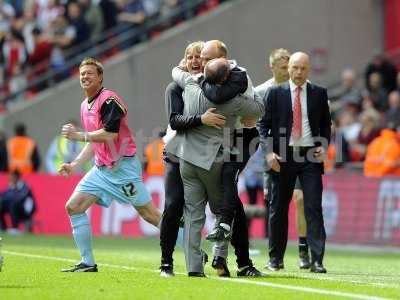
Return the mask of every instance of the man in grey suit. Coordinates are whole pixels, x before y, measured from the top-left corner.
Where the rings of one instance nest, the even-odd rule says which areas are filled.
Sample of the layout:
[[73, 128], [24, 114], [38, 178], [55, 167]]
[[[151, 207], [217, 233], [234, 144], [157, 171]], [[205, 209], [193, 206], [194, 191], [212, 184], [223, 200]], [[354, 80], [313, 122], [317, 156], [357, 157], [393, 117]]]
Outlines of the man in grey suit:
[[[223, 147], [225, 137], [230, 138], [230, 133], [237, 125], [238, 117], [249, 117], [258, 118], [263, 114], [264, 108], [261, 100], [255, 93], [251, 95], [257, 97], [257, 101], [241, 95], [236, 97], [225, 104], [215, 105], [206, 98], [196, 79], [176, 66], [173, 70], [173, 78], [184, 90], [184, 114], [196, 114], [201, 113], [212, 107], [216, 107], [216, 111], [226, 117], [226, 127], [222, 129], [206, 126], [196, 127], [177, 134], [166, 146], [167, 151], [180, 158], [180, 169], [184, 187], [185, 203], [184, 210], [185, 224], [184, 245], [187, 271], [190, 276], [204, 276], [202, 260], [200, 249], [201, 233], [205, 220], [205, 207], [208, 200], [212, 212], [218, 216], [219, 210], [219, 204], [222, 198], [221, 171], [225, 151], [230, 149], [229, 142], [227, 147]], [[210, 61], [205, 68], [205, 78], [213, 83], [223, 83], [229, 75], [230, 68], [229, 63], [226, 59], [221, 58]], [[216, 247], [220, 249], [228, 247], [225, 241]], [[220, 253], [216, 255], [228, 255]]]

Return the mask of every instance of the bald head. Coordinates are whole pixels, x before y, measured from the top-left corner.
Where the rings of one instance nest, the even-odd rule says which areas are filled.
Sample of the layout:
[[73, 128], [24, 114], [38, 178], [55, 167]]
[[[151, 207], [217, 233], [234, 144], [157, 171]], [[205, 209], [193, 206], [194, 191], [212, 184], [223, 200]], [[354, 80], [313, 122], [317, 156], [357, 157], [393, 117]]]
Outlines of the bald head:
[[349, 89], [352, 88], [355, 82], [356, 77], [355, 73], [353, 69], [343, 69], [341, 77], [343, 86]]
[[301, 86], [302, 85], [306, 82], [309, 75], [310, 67], [310, 61], [309, 57], [306, 53], [302, 52], [296, 52], [290, 56], [288, 68], [289, 72], [290, 78], [297, 86]]
[[230, 70], [230, 66], [228, 61], [224, 58], [217, 58], [212, 60], [207, 63], [204, 69], [205, 80], [210, 83], [213, 84], [221, 84], [228, 78]]
[[210, 40], [205, 43], [200, 55], [201, 61], [202, 59], [202, 64], [203, 68], [204, 68], [208, 61], [218, 58], [227, 58], [227, 50], [226, 46], [222, 41], [216, 40]]

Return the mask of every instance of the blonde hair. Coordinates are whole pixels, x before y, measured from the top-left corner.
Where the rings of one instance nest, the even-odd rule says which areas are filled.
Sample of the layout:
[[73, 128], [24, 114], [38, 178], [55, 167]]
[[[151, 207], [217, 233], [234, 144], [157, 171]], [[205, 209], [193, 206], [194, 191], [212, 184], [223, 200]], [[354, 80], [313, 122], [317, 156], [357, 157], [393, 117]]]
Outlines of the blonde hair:
[[289, 51], [287, 49], [281, 48], [277, 48], [279, 49], [274, 49], [269, 56], [269, 60], [270, 66], [273, 66], [276, 62], [280, 60], [284, 60], [289, 61], [291, 55]]
[[195, 50], [195, 51], [200, 53], [204, 46], [204, 41], [197, 41], [189, 44], [186, 48], [184, 54], [184, 59], [186, 59], [186, 57], [190, 51]]
[[212, 41], [208, 41], [208, 43], [212, 43], [215, 44], [215, 45], [221, 56], [227, 57], [228, 55], [228, 51], [226, 46], [222, 41], [218, 40], [210, 40]]
[[91, 65], [95, 66], [99, 75], [103, 75], [104, 68], [102, 64], [99, 60], [95, 59], [96, 58], [86, 57], [81, 63], [79, 67], [79, 69], [84, 66], [87, 65]]

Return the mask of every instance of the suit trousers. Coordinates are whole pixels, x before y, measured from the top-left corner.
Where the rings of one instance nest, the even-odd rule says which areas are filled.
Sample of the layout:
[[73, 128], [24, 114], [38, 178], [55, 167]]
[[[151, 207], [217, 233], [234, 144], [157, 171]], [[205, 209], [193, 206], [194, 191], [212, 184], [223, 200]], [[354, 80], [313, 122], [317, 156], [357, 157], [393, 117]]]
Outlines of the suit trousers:
[[[183, 182], [185, 203], [183, 212], [184, 214], [184, 248], [187, 272], [204, 272], [202, 261], [202, 255], [200, 250], [201, 240], [201, 230], [203, 229], [206, 217], [205, 210], [207, 202], [208, 201], [212, 212], [216, 215], [218, 221], [220, 210], [220, 206], [222, 199], [221, 174], [222, 162], [213, 164], [209, 171], [180, 159], [180, 170]], [[217, 243], [214, 254], [219, 256], [226, 257], [228, 249], [227, 241]]]
[[269, 194], [269, 255], [271, 259], [283, 260], [287, 244], [288, 232], [288, 213], [289, 207], [296, 181], [298, 175], [304, 194], [304, 209], [307, 228], [307, 239], [311, 252], [311, 256], [312, 262], [316, 262], [322, 263], [325, 247], [326, 236], [322, 211], [322, 168], [321, 163], [314, 162], [305, 157], [300, 161], [294, 157], [299, 158], [298, 153], [293, 153], [289, 146], [287, 154], [286, 160], [280, 163], [280, 172], [278, 173], [271, 170], [270, 173], [271, 184]]
[[[175, 247], [180, 221], [183, 215], [184, 199], [184, 195], [183, 184], [180, 172], [178, 158], [170, 156], [170, 154], [166, 154], [164, 158], [165, 166], [165, 204], [161, 224], [160, 232], [161, 260], [161, 264], [173, 264], [173, 252]], [[237, 199], [235, 210], [235, 221], [233, 225], [231, 243], [234, 248], [238, 267], [240, 268], [251, 264], [249, 257], [249, 246], [248, 231], [245, 212], [241, 200]], [[215, 255], [225, 257], [226, 249], [226, 244], [218, 245], [215, 250]], [[233, 169], [231, 173], [236, 173]], [[232, 185], [232, 183], [228, 182], [226, 183]]]

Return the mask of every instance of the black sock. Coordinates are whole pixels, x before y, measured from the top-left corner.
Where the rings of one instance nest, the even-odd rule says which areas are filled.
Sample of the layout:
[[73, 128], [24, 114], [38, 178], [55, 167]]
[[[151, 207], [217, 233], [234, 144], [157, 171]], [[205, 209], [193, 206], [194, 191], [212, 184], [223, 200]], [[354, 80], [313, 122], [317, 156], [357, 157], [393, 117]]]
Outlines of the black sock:
[[308, 249], [307, 238], [305, 237], [299, 237], [299, 253], [304, 252], [308, 253]]

